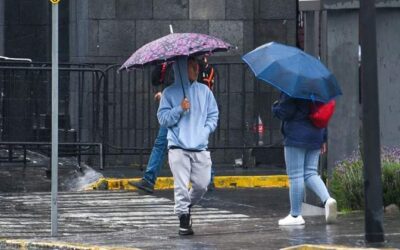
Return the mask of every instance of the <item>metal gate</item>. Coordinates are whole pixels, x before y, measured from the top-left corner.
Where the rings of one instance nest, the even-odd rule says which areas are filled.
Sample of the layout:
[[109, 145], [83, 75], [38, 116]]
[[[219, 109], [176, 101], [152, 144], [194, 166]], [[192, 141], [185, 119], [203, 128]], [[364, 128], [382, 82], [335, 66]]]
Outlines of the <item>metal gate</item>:
[[[271, 108], [272, 102], [278, 98], [279, 93], [267, 85], [257, 82], [251, 73], [243, 63], [215, 63], [213, 65], [217, 72], [214, 87], [214, 94], [219, 107], [220, 115], [218, 127], [210, 139], [209, 147], [213, 154], [213, 160], [217, 165], [226, 164], [231, 165], [235, 163], [235, 159], [243, 159], [249, 149], [258, 148], [272, 148], [281, 141], [280, 122], [272, 117]], [[146, 158], [142, 153], [150, 151], [156, 136], [159, 127], [156, 115], [158, 103], [153, 100], [154, 93], [151, 83], [151, 69], [116, 72], [120, 65], [109, 66], [105, 71], [107, 76], [108, 92], [108, 115], [109, 139], [107, 143], [109, 150], [108, 155], [129, 155], [128, 159], [137, 154], [140, 159], [129, 159], [128, 162], [136, 162]], [[260, 117], [263, 124], [264, 132], [260, 133], [256, 130]], [[122, 157], [117, 157], [123, 165], [127, 163]]]
[[[60, 142], [69, 143], [100, 143], [107, 165], [141, 165], [146, 162], [159, 128], [156, 116], [158, 105], [153, 99], [154, 92], [151, 83], [151, 69], [118, 72], [119, 65], [83, 64], [60, 64], [60, 108]], [[279, 131], [280, 123], [272, 117], [270, 109], [272, 102], [277, 99], [278, 93], [267, 85], [258, 83], [243, 63], [215, 63], [216, 74], [214, 92], [220, 111], [219, 125], [210, 139], [210, 149], [213, 154], [213, 160], [217, 165], [234, 164], [236, 159], [243, 159], [250, 149], [269, 149], [282, 140]], [[1, 142], [10, 142], [46, 142], [50, 142], [51, 100], [51, 68], [48, 63], [10, 64], [0, 63], [0, 108]], [[98, 154], [98, 148], [87, 146], [73, 149], [77, 156]], [[97, 157], [89, 157], [92, 163], [96, 165]], [[259, 131], [260, 119], [265, 132]]]

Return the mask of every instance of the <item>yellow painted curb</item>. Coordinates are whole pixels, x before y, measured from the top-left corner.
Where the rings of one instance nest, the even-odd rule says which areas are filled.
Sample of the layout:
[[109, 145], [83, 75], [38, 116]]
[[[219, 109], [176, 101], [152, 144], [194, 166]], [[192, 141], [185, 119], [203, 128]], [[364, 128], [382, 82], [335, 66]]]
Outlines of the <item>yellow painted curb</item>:
[[[216, 176], [214, 179], [215, 188], [265, 188], [288, 187], [288, 179], [287, 175], [272, 175], [268, 176]], [[128, 183], [128, 181], [137, 181], [141, 178], [122, 179], [108, 178], [101, 178], [96, 182], [89, 185], [84, 190], [136, 190], [136, 188]], [[174, 187], [173, 177], [158, 177], [155, 187], [156, 190], [173, 189]]]
[[[327, 245], [314, 245], [304, 244], [306, 245], [301, 245], [284, 248], [280, 249], [283, 250], [363, 250], [367, 249], [372, 250], [378, 250], [378, 248], [355, 248], [343, 246]], [[389, 249], [385, 248], [385, 250], [390, 250], [390, 247]]]
[[39, 242], [24, 240], [22, 240], [0, 239], [0, 247], [11, 247], [14, 249], [18, 248], [22, 250], [27, 250], [33, 248], [53, 249], [74, 250], [141, 250], [138, 248], [131, 248], [112, 246], [105, 247], [101, 246], [94, 246], [74, 243], [74, 244], [63, 242]]

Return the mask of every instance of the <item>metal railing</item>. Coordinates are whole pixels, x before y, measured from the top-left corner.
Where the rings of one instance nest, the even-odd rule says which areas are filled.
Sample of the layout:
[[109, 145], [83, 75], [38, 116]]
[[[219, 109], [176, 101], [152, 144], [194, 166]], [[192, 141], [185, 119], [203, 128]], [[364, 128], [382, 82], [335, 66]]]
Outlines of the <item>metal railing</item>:
[[[50, 157], [51, 146], [51, 142], [0, 142], [0, 149], [4, 149], [7, 150], [7, 157], [0, 157], [0, 162], [17, 163], [23, 163], [25, 167], [28, 163], [27, 156], [27, 151], [30, 150], [38, 152]], [[73, 142], [68, 143], [59, 143], [59, 157], [77, 156], [78, 166], [80, 169], [81, 165], [81, 155], [98, 155], [99, 167], [100, 169], [104, 169], [103, 158], [103, 147], [102, 143], [85, 143]], [[19, 157], [19, 155], [15, 155], [17, 149], [22, 151], [22, 157]], [[96, 147], [98, 148], [97, 152], [92, 150], [92, 149]]]
[[[118, 165], [137, 164], [141, 166], [146, 162], [159, 128], [156, 113], [159, 104], [153, 100], [154, 92], [151, 83], [151, 69], [118, 72], [119, 65], [91, 64], [60, 64], [60, 143], [102, 143], [103, 165]], [[233, 164], [235, 159], [243, 157], [248, 149], [261, 146], [266, 147], [279, 143], [281, 139], [279, 131], [280, 123], [272, 117], [270, 109], [272, 102], [278, 97], [278, 93], [265, 84], [259, 84], [243, 63], [214, 63], [217, 72], [213, 91], [219, 106], [220, 118], [217, 129], [210, 139], [210, 148], [213, 152], [213, 161], [219, 164]], [[51, 69], [48, 63], [0, 63], [0, 139], [4, 142], [15, 142], [46, 143], [50, 141], [50, 85]], [[266, 133], [262, 135], [255, 131], [259, 115], [262, 119]], [[78, 157], [86, 154], [76, 151]]]
[[[209, 148], [213, 151], [213, 161], [219, 164], [233, 164], [235, 159], [243, 157], [247, 149], [262, 146], [266, 148], [281, 142], [280, 127], [280, 122], [272, 117], [271, 108], [272, 102], [278, 98], [279, 93], [265, 84], [258, 83], [254, 78], [252, 72], [242, 63], [215, 63], [213, 65], [217, 72], [213, 91], [220, 110], [220, 120], [216, 131], [211, 135]], [[158, 105], [153, 99], [154, 92], [151, 83], [151, 69], [116, 72], [120, 65], [114, 65], [105, 69], [109, 94], [108, 99], [108, 112], [109, 140], [106, 144], [110, 145], [108, 154], [129, 154], [133, 152], [144, 152], [151, 149], [159, 128], [156, 116]], [[265, 133], [260, 139], [255, 127], [259, 114], [264, 122]], [[144, 157], [140, 155], [140, 163]]]
[[[27, 148], [34, 148], [39, 151], [50, 142], [51, 128], [51, 66], [47, 63], [29, 63], [1, 62], [0, 67], [0, 103], [1, 145], [6, 146], [11, 153], [13, 149], [22, 148], [25, 155]], [[104, 137], [102, 125], [103, 102], [104, 85], [105, 77], [104, 72], [89, 65], [64, 64], [60, 66], [60, 94], [60, 113], [59, 120], [60, 146], [66, 146], [70, 149], [68, 155], [76, 155], [79, 163], [81, 156], [95, 154], [102, 157], [98, 161], [99, 167], [103, 168], [104, 159], [102, 142]], [[66, 147], [60, 147], [60, 155], [66, 155], [68, 150], [62, 150]], [[100, 150], [82, 150], [83, 146], [91, 148], [95, 147]], [[12, 161], [12, 157], [7, 157], [8, 162]], [[26, 164], [26, 154], [22, 159]], [[71, 151], [72, 147], [78, 149]]]

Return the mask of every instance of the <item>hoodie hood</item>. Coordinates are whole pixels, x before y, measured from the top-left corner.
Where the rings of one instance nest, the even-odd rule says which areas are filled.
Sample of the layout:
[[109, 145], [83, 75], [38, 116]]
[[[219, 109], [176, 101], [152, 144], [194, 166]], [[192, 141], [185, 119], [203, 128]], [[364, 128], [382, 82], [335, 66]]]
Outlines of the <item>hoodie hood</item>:
[[185, 86], [189, 84], [188, 72], [188, 68], [187, 64], [188, 60], [188, 56], [179, 56], [173, 65], [174, 74], [175, 84], [179, 84]]

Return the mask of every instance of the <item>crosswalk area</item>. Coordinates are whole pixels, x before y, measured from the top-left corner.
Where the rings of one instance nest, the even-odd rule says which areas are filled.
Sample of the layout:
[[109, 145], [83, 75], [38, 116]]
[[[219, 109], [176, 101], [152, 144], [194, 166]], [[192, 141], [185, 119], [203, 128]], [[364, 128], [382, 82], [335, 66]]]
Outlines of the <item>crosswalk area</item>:
[[[58, 207], [59, 218], [58, 223], [60, 236], [86, 235], [140, 230], [148, 228], [166, 229], [176, 231], [179, 222], [177, 216], [173, 214], [173, 201], [167, 198], [148, 195], [140, 195], [136, 192], [122, 191], [94, 191], [89, 192], [59, 192]], [[14, 238], [41, 237], [49, 237], [51, 224], [50, 219], [50, 193], [21, 193], [17, 194], [0, 194], [0, 236]], [[248, 216], [221, 209], [196, 206], [192, 211], [193, 223], [197, 226], [204, 226], [227, 222], [238, 223], [255, 219]]]

